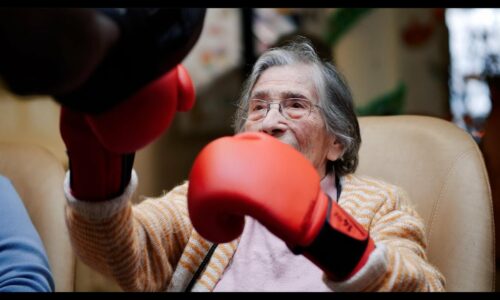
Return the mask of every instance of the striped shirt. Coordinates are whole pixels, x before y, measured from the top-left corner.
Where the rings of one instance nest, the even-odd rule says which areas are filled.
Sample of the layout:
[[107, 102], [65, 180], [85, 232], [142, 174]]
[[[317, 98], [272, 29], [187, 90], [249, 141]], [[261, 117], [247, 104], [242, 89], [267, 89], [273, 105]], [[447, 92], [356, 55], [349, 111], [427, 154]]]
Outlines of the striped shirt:
[[[147, 199], [133, 206], [130, 200], [137, 186], [137, 176], [133, 171], [132, 179], [124, 194], [114, 199], [99, 203], [79, 201], [72, 196], [69, 190], [69, 172], [65, 181], [65, 193], [68, 200], [66, 219], [72, 243], [76, 253], [85, 263], [104, 274], [114, 278], [125, 291], [183, 291], [196, 271], [212, 244], [203, 238], [193, 229], [188, 215], [187, 204], [188, 181], [161, 197]], [[346, 281], [334, 282], [323, 276], [323, 280], [332, 291], [444, 291], [445, 280], [442, 274], [428, 262], [426, 255], [426, 239], [423, 221], [413, 208], [406, 194], [401, 188], [375, 179], [353, 175], [341, 177], [342, 193], [337, 203], [349, 213], [368, 231], [375, 242], [376, 248], [363, 268]], [[192, 291], [212, 291], [223, 275], [232, 258], [239, 243], [238, 239], [232, 242], [218, 245], [208, 264], [193, 287]]]

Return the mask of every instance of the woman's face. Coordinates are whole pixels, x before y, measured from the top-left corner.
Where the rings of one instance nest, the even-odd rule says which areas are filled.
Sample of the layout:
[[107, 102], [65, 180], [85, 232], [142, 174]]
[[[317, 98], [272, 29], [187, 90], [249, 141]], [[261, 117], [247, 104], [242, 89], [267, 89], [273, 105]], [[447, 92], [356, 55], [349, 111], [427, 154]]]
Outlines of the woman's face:
[[277, 103], [289, 98], [300, 98], [311, 102], [312, 109], [309, 115], [303, 118], [290, 120], [284, 117], [279, 111], [278, 105], [272, 105], [264, 119], [257, 121], [247, 120], [244, 125], [244, 131], [258, 131], [266, 133], [293, 147], [309, 159], [322, 178], [325, 174], [326, 160], [336, 160], [341, 154], [342, 148], [335, 138], [327, 134], [326, 126], [320, 109], [313, 105], [318, 105], [319, 101], [313, 78], [313, 68], [305, 64], [293, 64], [295, 65], [275, 66], [264, 71], [256, 83], [251, 93], [250, 99], [256, 98]]

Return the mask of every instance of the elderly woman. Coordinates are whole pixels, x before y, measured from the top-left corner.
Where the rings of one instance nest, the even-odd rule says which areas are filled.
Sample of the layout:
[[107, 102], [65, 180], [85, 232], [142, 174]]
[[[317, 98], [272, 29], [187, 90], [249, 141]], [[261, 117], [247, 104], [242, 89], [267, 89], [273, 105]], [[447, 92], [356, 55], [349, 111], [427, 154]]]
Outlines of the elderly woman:
[[[79, 182], [68, 180], [74, 170], [68, 172], [65, 191], [68, 199], [67, 222], [76, 253], [90, 266], [114, 278], [124, 290], [137, 291], [444, 291], [444, 279], [440, 272], [427, 261], [424, 225], [401, 188], [376, 179], [352, 175], [356, 169], [361, 138], [350, 91], [338, 72], [330, 63], [322, 62], [308, 41], [299, 40], [266, 52], [257, 61], [243, 91], [235, 121], [236, 136], [223, 138], [224, 142], [209, 155], [202, 151], [193, 168], [189, 181], [175, 188], [164, 196], [132, 205], [130, 199], [137, 186], [137, 177], [131, 166], [125, 170], [131, 174], [116, 195], [90, 201], [72, 194], [72, 186]], [[296, 222], [314, 234], [301, 239], [302, 232], [294, 231]], [[319, 217], [311, 218], [308, 210], [312, 207], [324, 213]], [[226, 198], [220, 201], [209, 195], [211, 189]], [[233, 215], [235, 211], [245, 216], [245, 224]], [[202, 211], [196, 208], [198, 203], [207, 203]], [[335, 217], [342, 218], [346, 226], [334, 221]], [[307, 198], [301, 196], [303, 191], [315, 196]], [[258, 141], [245, 144], [245, 139]], [[227, 157], [227, 165], [220, 157]]]

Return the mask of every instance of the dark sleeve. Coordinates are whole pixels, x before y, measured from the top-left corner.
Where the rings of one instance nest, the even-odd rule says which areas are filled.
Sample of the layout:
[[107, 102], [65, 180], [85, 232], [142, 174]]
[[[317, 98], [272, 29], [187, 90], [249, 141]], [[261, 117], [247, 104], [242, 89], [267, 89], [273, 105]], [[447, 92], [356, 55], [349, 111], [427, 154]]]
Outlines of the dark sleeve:
[[41, 240], [34, 226], [22, 201], [10, 181], [10, 180], [0, 175], [0, 292], [47, 292], [54, 291], [54, 284], [46, 253]]

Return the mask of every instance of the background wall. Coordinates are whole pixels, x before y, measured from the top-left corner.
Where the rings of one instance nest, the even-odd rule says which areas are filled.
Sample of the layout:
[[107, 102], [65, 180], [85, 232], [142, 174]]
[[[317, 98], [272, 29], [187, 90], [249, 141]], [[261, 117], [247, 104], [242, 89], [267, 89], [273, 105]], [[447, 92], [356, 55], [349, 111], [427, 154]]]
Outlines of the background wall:
[[405, 83], [406, 88], [405, 104], [403, 108], [403, 114], [418, 114], [449, 118], [448, 81], [448, 70], [449, 56], [447, 30], [444, 21], [435, 9], [373, 9], [358, 21], [352, 28], [338, 43], [333, 51], [336, 64], [346, 77], [351, 87], [357, 107], [367, 105], [372, 100], [396, 88], [399, 82]]

